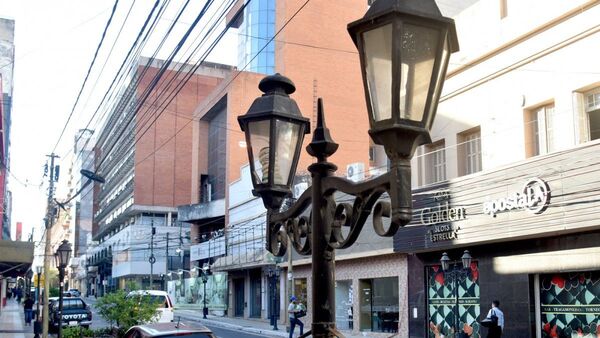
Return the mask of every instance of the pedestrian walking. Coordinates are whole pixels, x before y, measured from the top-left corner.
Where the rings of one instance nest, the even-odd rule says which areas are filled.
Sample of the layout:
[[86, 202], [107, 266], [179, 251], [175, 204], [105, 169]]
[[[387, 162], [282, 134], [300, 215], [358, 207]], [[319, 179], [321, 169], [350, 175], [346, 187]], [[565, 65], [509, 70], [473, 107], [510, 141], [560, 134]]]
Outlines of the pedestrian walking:
[[31, 322], [33, 317], [33, 309], [34, 301], [29, 297], [31, 296], [27, 296], [24, 302], [24, 309], [25, 321], [26, 325], [27, 325], [31, 326]]
[[23, 293], [21, 288], [17, 288], [16, 292], [17, 300], [18, 303], [21, 303], [21, 301]]
[[289, 338], [293, 338], [293, 333], [296, 325], [300, 326], [300, 335], [303, 335], [303, 330], [304, 324], [298, 319], [303, 317], [306, 313], [302, 304], [298, 302], [296, 296], [290, 296], [290, 303], [288, 307], [288, 314], [290, 322], [290, 329]]
[[[497, 322], [497, 325], [492, 325], [488, 327], [488, 333], [487, 338], [500, 338], [504, 329], [504, 316], [503, 312], [499, 308], [500, 303], [497, 299], [492, 302], [492, 306], [487, 315], [486, 318], [493, 322]], [[497, 319], [493, 318], [496, 317]]]

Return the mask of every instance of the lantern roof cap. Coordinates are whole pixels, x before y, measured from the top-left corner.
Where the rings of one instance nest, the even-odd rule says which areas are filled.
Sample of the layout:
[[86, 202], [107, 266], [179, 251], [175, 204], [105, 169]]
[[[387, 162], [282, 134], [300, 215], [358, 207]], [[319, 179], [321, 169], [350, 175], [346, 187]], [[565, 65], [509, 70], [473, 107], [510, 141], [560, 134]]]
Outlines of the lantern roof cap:
[[284, 76], [279, 73], [277, 73], [266, 77], [261, 80], [258, 87], [262, 91], [267, 95], [273, 93], [284, 93], [288, 95], [293, 93], [297, 90], [294, 84], [289, 78]]
[[428, 17], [443, 17], [437, 5], [434, 0], [376, 0], [365, 14], [364, 18], [367, 19], [381, 15], [392, 11]]
[[452, 18], [444, 17], [438, 7], [434, 0], [376, 0], [370, 7], [363, 17], [355, 21], [348, 24], [348, 29], [356, 46], [357, 40], [356, 32], [366, 25], [370, 25], [381, 17], [386, 17], [389, 15], [402, 14], [439, 22], [448, 25], [450, 43], [449, 48], [451, 53], [458, 51], [459, 47], [454, 21]]

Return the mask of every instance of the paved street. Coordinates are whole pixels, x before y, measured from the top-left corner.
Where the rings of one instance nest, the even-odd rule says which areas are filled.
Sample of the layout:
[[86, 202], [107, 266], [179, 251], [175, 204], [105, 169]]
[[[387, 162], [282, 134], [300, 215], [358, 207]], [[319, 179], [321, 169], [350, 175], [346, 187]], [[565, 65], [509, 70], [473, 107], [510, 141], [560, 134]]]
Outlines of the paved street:
[[214, 326], [208, 325], [210, 326], [206, 326], [211, 329], [215, 334], [219, 338], [250, 338], [263, 337], [263, 338], [266, 336], [263, 334], [255, 334], [247, 332], [245, 332], [235, 329], [231, 329]]
[[83, 297], [84, 302], [88, 305], [89, 305], [92, 311], [92, 324], [91, 328], [94, 329], [104, 328], [110, 326], [110, 324], [101, 317], [98, 313], [95, 307], [96, 301], [97, 300], [93, 297]]

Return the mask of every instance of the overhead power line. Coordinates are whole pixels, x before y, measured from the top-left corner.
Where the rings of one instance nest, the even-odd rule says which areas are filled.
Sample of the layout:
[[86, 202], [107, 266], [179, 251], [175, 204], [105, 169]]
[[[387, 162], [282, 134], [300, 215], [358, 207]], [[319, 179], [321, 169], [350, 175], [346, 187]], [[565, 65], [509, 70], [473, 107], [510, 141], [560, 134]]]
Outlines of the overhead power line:
[[76, 107], [79, 101], [86, 84], [96, 60], [105, 38], [108, 30], [110, 26], [118, 5], [119, 0], [116, 0], [113, 6], [111, 14], [107, 22], [103, 32], [99, 43], [97, 47], [93, 58], [91, 62], [86, 75], [82, 84], [79, 92], [74, 103], [71, 111], [64, 126], [54, 147], [52, 153], [55, 151], [72, 117]]

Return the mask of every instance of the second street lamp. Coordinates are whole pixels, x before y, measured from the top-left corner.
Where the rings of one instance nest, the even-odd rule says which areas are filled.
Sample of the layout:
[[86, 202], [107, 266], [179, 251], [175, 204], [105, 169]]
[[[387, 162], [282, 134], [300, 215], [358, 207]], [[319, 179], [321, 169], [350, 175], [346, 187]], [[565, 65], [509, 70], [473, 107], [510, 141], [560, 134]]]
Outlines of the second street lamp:
[[207, 319], [208, 309], [206, 300], [207, 298], [206, 289], [206, 285], [208, 281], [209, 277], [210, 273], [211, 275], [210, 267], [209, 263], [204, 263], [204, 264], [201, 270], [202, 274], [203, 290], [203, 319]]
[[273, 268], [269, 267], [268, 274], [270, 286], [270, 296], [271, 300], [269, 308], [270, 308], [270, 315], [271, 325], [273, 326], [273, 330], [278, 330], [277, 324], [278, 318], [279, 320], [277, 301], [277, 282], [280, 276], [280, 269], [278, 265]]
[[460, 295], [459, 292], [459, 285], [465, 282], [471, 269], [472, 256], [470, 254], [469, 250], [465, 250], [461, 258], [462, 267], [457, 264], [453, 264], [452, 269], [450, 267], [452, 262], [447, 253], [443, 253], [440, 261], [444, 275], [450, 279], [453, 286], [455, 303], [453, 307], [454, 325], [453, 329], [450, 331], [456, 334], [464, 333], [464, 329], [463, 325], [468, 325], [467, 320], [464, 320], [461, 326], [461, 317], [465, 311], [462, 314], [459, 308]]
[[[349, 248], [356, 240], [372, 210], [374, 231], [381, 236], [393, 236], [400, 226], [408, 224], [412, 217], [411, 172], [410, 161], [417, 146], [431, 142], [429, 132], [435, 116], [450, 54], [458, 49], [453, 20], [442, 16], [434, 0], [376, 0], [363, 18], [350, 24], [348, 29], [359, 50], [370, 124], [369, 134], [375, 143], [383, 145], [391, 164], [389, 173], [360, 183], [354, 183], [344, 178], [332, 176], [337, 166], [327, 160], [338, 148], [325, 124], [322, 98], [318, 98], [317, 123], [312, 140], [305, 150], [318, 161], [308, 167], [312, 178], [312, 185], [284, 213], [279, 210], [285, 198], [291, 196], [291, 186], [296, 170], [304, 134], [308, 132], [309, 124], [307, 119], [303, 118], [295, 102], [288, 96], [296, 90], [291, 80], [279, 74], [267, 77], [260, 82], [259, 87], [265, 94], [255, 100], [245, 115], [237, 117], [241, 128], [245, 133], [253, 186], [253, 194], [261, 197], [267, 210], [266, 247], [276, 256], [283, 256], [287, 250], [287, 236], [299, 254], [312, 256], [312, 328], [303, 336], [326, 337], [341, 337], [335, 326], [335, 250]], [[354, 197], [354, 203], [337, 203], [333, 196], [336, 190]], [[390, 201], [378, 199], [387, 192]], [[310, 217], [305, 216], [310, 205]], [[345, 236], [342, 227], [349, 229]]]
[[37, 267], [36, 265], [37, 280], [37, 284], [36, 301], [37, 305], [36, 306], [36, 319], [34, 322], [34, 338], [38, 338], [42, 330], [40, 311], [41, 291], [40, 284], [41, 274], [43, 270], [43, 266], [39, 265]]
[[58, 321], [58, 338], [62, 338], [62, 328], [63, 306], [63, 297], [64, 285], [65, 269], [69, 261], [72, 250], [70, 245], [67, 240], [63, 240], [63, 241], [55, 253], [56, 265], [59, 271], [59, 298]]

